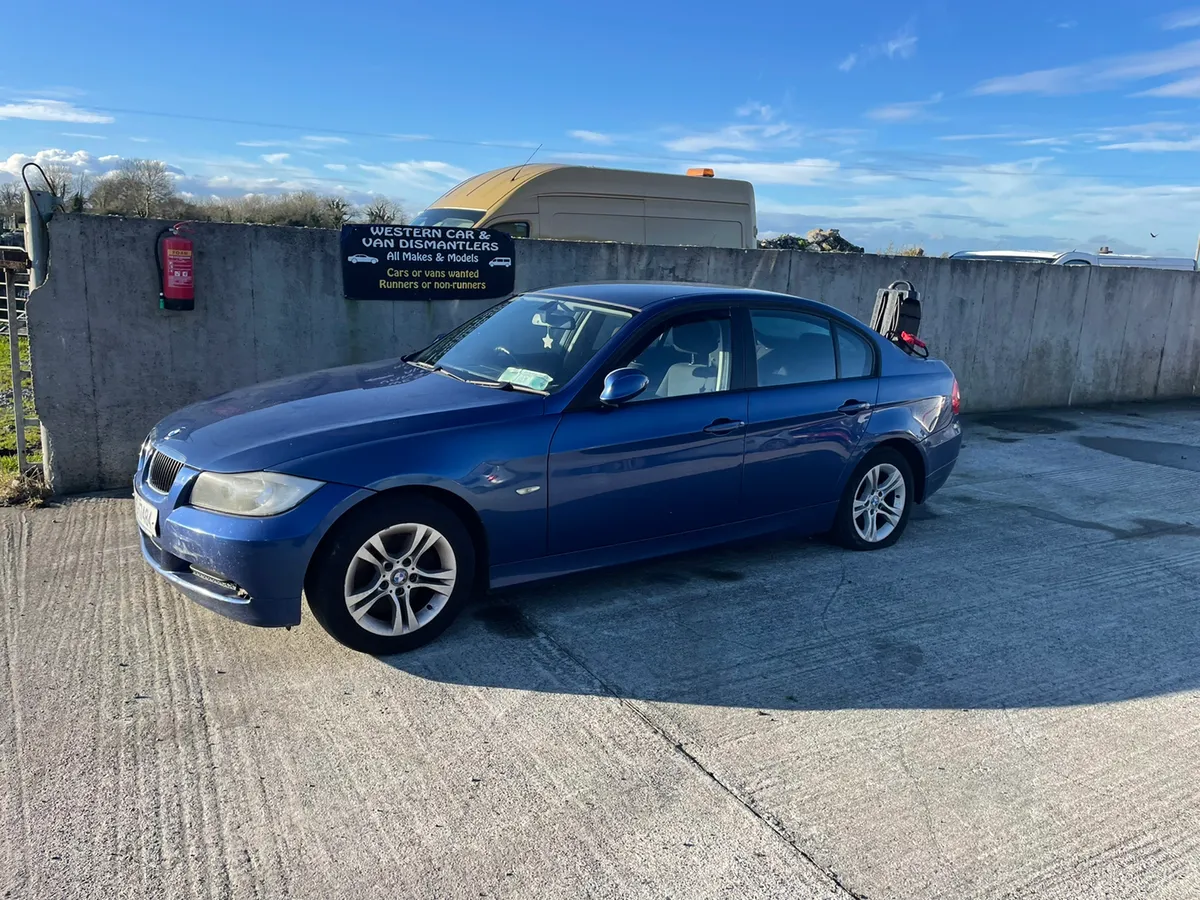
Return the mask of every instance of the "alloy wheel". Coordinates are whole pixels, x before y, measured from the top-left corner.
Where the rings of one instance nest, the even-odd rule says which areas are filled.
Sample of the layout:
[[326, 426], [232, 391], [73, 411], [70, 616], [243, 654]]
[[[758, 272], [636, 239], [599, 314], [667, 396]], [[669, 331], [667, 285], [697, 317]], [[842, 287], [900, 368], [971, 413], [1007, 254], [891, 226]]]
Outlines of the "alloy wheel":
[[345, 576], [344, 597], [347, 609], [360, 627], [374, 634], [387, 637], [412, 633], [430, 622], [443, 610], [453, 593], [457, 578], [457, 568], [454, 551], [446, 537], [436, 529], [424, 524], [408, 523], [392, 526], [375, 534], [362, 545], [351, 560]]
[[906, 500], [906, 488], [903, 474], [891, 463], [881, 463], [868, 470], [864, 475], [855, 492], [852, 510], [852, 518], [855, 530], [861, 539], [869, 543], [876, 543], [887, 539], [899, 525], [904, 512]]

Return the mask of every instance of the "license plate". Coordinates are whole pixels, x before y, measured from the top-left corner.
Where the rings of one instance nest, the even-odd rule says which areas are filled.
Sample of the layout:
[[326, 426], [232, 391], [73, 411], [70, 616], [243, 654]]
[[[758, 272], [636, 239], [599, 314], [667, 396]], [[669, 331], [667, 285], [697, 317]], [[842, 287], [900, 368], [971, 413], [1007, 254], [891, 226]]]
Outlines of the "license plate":
[[151, 536], [157, 536], [157, 524], [158, 510], [151, 503], [135, 492], [134, 496], [135, 518], [140, 529]]

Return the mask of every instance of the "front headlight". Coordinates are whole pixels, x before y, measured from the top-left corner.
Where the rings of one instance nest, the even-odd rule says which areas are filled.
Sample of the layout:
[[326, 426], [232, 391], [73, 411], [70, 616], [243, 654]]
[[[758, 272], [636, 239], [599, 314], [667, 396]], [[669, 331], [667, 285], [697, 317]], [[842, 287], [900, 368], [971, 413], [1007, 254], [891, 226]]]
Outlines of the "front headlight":
[[322, 482], [271, 472], [261, 472], [230, 474], [203, 472], [197, 478], [192, 487], [190, 502], [192, 506], [216, 512], [236, 515], [260, 517], [277, 515], [293, 508], [323, 485]]

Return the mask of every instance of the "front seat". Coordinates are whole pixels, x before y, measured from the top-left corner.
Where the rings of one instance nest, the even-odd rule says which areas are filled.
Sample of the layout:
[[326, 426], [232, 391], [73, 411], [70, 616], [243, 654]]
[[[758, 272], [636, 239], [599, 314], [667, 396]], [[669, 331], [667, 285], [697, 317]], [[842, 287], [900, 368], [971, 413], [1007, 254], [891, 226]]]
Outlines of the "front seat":
[[715, 391], [717, 386], [717, 366], [710, 364], [712, 355], [719, 348], [721, 335], [718, 323], [710, 319], [674, 326], [671, 331], [671, 341], [676, 348], [692, 357], [690, 362], [676, 363], [670, 367], [655, 394], [660, 398], [684, 396]]

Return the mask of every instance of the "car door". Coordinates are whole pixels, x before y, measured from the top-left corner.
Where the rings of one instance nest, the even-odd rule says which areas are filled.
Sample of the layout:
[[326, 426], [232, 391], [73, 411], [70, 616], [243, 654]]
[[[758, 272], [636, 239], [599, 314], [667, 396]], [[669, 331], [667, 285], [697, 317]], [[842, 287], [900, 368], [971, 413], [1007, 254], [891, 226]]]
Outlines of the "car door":
[[548, 483], [550, 554], [559, 554], [677, 534], [723, 524], [738, 519], [748, 397], [742, 387], [741, 358], [734, 353], [732, 319], [728, 308], [676, 317], [649, 329], [631, 350], [614, 358], [604, 371], [630, 366], [641, 369], [651, 381], [644, 394], [616, 408], [605, 408], [583, 396], [582, 406], [565, 411], [551, 442]]
[[743, 499], [745, 517], [754, 518], [810, 508], [819, 520], [823, 505], [836, 503], [846, 466], [864, 433], [878, 392], [877, 356], [874, 344], [852, 327], [815, 313], [783, 308], [754, 308], [742, 311], [754, 340], [756, 362], [750, 366], [756, 385], [749, 393]]

